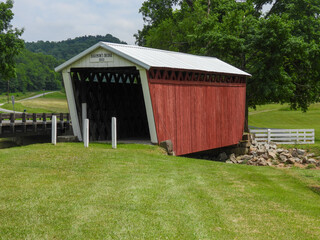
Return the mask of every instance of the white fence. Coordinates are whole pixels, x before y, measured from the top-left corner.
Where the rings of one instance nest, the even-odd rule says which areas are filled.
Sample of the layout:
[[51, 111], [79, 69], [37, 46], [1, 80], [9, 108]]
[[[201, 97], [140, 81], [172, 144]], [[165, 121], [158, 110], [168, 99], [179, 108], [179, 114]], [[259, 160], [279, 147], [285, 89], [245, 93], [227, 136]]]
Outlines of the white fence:
[[250, 129], [250, 132], [254, 134], [255, 136], [256, 141], [261, 142], [269, 142], [271, 141], [278, 144], [314, 144], [314, 139], [315, 133], [314, 129]]

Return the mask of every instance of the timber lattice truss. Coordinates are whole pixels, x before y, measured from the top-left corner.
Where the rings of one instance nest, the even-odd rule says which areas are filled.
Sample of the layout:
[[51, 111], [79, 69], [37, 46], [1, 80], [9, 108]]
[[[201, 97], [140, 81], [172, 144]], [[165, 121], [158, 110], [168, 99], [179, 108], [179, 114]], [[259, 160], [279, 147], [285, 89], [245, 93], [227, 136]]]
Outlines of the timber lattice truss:
[[146, 113], [141, 83], [139, 72], [134, 68], [79, 68], [71, 69], [71, 74], [74, 90], [76, 104], [80, 126], [82, 126], [82, 103], [87, 103], [87, 115], [90, 125], [90, 140], [111, 140], [111, 117], [117, 117], [118, 139], [142, 138], [149, 139], [149, 133]]
[[220, 73], [212, 73], [197, 71], [189, 71], [169, 69], [155, 68], [151, 68], [148, 72], [148, 78], [151, 80], [166, 80], [177, 81], [177, 83], [186, 82], [193, 82], [220, 83], [232, 83], [245, 84], [246, 82], [246, 77], [244, 76], [236, 75], [232, 75]]

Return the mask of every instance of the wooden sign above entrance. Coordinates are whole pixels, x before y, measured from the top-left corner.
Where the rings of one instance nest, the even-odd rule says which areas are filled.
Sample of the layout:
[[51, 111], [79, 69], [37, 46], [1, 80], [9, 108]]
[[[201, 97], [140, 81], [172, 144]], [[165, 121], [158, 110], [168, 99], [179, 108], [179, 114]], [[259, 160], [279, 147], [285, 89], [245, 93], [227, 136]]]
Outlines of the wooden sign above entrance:
[[90, 62], [96, 63], [99, 62], [109, 62], [113, 61], [113, 55], [112, 53], [100, 52], [95, 52], [97, 53], [92, 53], [90, 56]]

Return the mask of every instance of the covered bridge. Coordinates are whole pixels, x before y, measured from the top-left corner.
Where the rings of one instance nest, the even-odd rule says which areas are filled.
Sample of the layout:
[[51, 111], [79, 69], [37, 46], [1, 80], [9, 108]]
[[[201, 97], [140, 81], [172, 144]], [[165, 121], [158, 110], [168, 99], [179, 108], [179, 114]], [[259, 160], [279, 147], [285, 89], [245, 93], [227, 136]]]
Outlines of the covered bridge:
[[246, 78], [249, 74], [213, 57], [206, 57], [129, 45], [100, 42], [56, 68], [56, 71], [62, 71], [72, 123], [74, 135], [82, 141], [82, 123], [84, 118], [88, 118], [90, 122], [90, 140], [111, 140], [111, 117], [117, 117], [118, 127], [118, 138], [123, 139], [148, 139], [155, 144], [168, 140], [172, 141], [174, 150], [177, 155], [182, 155], [236, 144], [242, 139], [245, 117]]

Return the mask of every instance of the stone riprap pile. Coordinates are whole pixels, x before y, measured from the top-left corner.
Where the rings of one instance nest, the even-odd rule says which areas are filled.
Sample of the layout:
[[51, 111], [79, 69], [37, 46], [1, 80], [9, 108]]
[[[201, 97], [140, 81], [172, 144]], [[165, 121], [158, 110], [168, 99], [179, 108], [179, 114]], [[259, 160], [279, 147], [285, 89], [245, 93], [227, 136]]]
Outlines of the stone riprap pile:
[[277, 145], [273, 143], [257, 143], [254, 139], [249, 148], [249, 153], [245, 155], [241, 155], [237, 156], [234, 154], [227, 156], [226, 153], [220, 153], [217, 160], [222, 161], [226, 161], [226, 163], [235, 164], [243, 164], [259, 166], [269, 166], [288, 167], [295, 166], [299, 167], [320, 168], [320, 157], [316, 157], [314, 153], [309, 153], [302, 149], [287, 149], [277, 148]]

